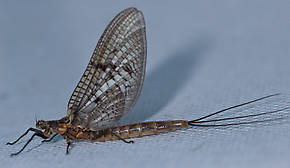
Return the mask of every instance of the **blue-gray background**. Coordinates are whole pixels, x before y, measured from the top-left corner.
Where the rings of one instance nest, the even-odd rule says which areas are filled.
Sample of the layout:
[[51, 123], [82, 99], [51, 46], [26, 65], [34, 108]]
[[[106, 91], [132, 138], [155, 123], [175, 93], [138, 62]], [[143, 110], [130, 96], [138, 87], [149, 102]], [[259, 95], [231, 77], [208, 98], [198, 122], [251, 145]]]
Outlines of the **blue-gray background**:
[[156, 1], [106, 1], [101, 3], [97, 1], [48, 1], [44, 3], [39, 1], [15, 1], [1, 0], [0, 5], [0, 158], [1, 167], [195, 167], [290, 167], [290, 121], [267, 124], [214, 129], [194, 128], [156, 136], [135, 139], [135, 144], [129, 145], [120, 141], [100, 143], [80, 142], [74, 143], [70, 156], [65, 155], [66, 141], [59, 136], [52, 143], [40, 144], [40, 138], [36, 138], [20, 156], [10, 158], [9, 154], [20, 149], [28, 137], [15, 146], [7, 146], [3, 144], [16, 138], [28, 128], [35, 125], [35, 115], [39, 119], [58, 119], [66, 115], [66, 105], [71, 93], [76, 85], [86, 66], [99, 37], [111, 19], [123, 9], [133, 6], [144, 12], [147, 28], [148, 54], [145, 84], [140, 98], [134, 109], [121, 121], [125, 123], [153, 120], [182, 119], [193, 119], [220, 109], [249, 100], [277, 92], [284, 93], [280, 96], [248, 107], [235, 110], [226, 114], [240, 114], [267, 111], [288, 106], [290, 101], [290, 32], [290, 1], [239, 0]]

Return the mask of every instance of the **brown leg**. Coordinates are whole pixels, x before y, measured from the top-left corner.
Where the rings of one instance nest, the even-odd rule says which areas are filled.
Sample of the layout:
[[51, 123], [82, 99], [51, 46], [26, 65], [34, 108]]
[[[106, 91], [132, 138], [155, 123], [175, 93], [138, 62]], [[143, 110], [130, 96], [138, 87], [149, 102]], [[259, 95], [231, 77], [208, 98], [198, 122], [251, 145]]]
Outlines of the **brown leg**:
[[126, 143], [133, 143], [135, 142], [131, 140], [129, 141], [126, 140], [115, 133], [111, 133], [118, 138], [120, 140], [121, 140]]
[[53, 135], [50, 139], [45, 139], [41, 141], [43, 142], [49, 142], [57, 135], [59, 135], [57, 133]]
[[9, 156], [13, 156], [17, 155], [23, 151], [26, 147], [33, 139], [35, 136], [38, 136], [43, 138], [48, 138], [46, 137], [45, 137], [43, 133], [42, 132], [40, 133], [36, 133], [38, 132], [34, 133], [31, 137], [23, 147], [21, 150], [15, 153], [13, 153]]
[[26, 132], [21, 135], [20, 137], [13, 142], [9, 142], [5, 144], [8, 145], [14, 145], [16, 143], [22, 138], [30, 131], [32, 131], [39, 134], [36, 136], [39, 136], [45, 139], [47, 138], [43, 135], [42, 131], [39, 130], [34, 128], [29, 128]]
[[67, 143], [66, 154], [69, 154], [69, 147], [71, 144], [71, 143], [70, 139], [66, 139]]

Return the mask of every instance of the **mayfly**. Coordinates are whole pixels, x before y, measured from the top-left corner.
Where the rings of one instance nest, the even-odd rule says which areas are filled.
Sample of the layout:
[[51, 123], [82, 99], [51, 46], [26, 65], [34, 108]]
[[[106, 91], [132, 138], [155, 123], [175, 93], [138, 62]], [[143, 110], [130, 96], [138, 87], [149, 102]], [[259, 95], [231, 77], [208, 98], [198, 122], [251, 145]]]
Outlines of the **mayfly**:
[[236, 117], [211, 120], [204, 120], [209, 117], [228, 110], [258, 101], [279, 94], [274, 94], [231, 107], [194, 120], [180, 120], [158, 121], [147, 122], [116, 126], [116, 122], [134, 106], [140, 94], [145, 75], [147, 48], [144, 18], [142, 12], [134, 8], [129, 8], [122, 11], [109, 23], [97, 44], [88, 65], [79, 82], [73, 92], [68, 103], [67, 114], [68, 115], [59, 120], [46, 121], [42, 120], [36, 121], [36, 128], [30, 128], [14, 142], [6, 143], [9, 145], [13, 145], [26, 135], [30, 131], [35, 132], [21, 150], [10, 155], [16, 155], [23, 151], [32, 140], [36, 136], [43, 138], [43, 142], [51, 141], [55, 136], [59, 134], [63, 136], [67, 143], [66, 152], [68, 155], [71, 140], [85, 139], [93, 141], [123, 140], [126, 144], [135, 142], [127, 139], [167, 132], [190, 126], [207, 127], [212, 127], [236, 125], [247, 124], [258, 122], [272, 121], [273, 119], [222, 124], [209, 124], [214, 122], [228, 120], [253, 117], [278, 112], [285, 109], [251, 115], [240, 116]]

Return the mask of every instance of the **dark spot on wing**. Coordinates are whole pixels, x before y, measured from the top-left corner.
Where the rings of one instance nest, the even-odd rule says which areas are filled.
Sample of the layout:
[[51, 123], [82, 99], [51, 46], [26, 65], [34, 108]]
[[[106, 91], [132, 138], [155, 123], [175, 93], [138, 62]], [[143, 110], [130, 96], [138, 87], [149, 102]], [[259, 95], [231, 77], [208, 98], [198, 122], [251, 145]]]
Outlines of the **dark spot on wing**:
[[132, 68], [130, 65], [131, 64], [125, 64], [127, 65], [123, 66], [123, 69], [131, 75], [133, 73], [133, 69]]
[[94, 101], [94, 103], [98, 104], [101, 100], [98, 96]]

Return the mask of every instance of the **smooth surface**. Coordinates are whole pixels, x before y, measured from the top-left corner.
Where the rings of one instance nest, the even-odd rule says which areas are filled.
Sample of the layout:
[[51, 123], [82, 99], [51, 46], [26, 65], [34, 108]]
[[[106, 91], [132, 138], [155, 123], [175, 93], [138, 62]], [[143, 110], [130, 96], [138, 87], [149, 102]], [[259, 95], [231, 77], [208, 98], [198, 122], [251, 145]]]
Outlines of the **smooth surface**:
[[[224, 117], [263, 112], [290, 106], [290, 28], [289, 11], [290, 3], [286, 1], [231, 0], [223, 1], [141, 1], [137, 2], [125, 1], [120, 2], [108, 1], [101, 3], [94, 1], [51, 1], [44, 3], [36, 1], [0, 1], [0, 115], [0, 159], [1, 167], [122, 167], [241, 167], [290, 167], [290, 119], [266, 124], [221, 128], [191, 128], [160, 135], [135, 139], [135, 144], [126, 144], [121, 141], [98, 143], [83, 141], [74, 143], [70, 155], [65, 155], [66, 141], [60, 136], [50, 143], [41, 144], [41, 138], [36, 138], [18, 157], [9, 157], [10, 153], [19, 151], [31, 134], [13, 146], [5, 146], [6, 142], [14, 140], [28, 128], [35, 125], [35, 116], [39, 119], [58, 119], [66, 115], [66, 105], [71, 93], [76, 85], [86, 66], [99, 37], [112, 18], [123, 9], [133, 6], [143, 11], [147, 27], [148, 55], [146, 77], [141, 97], [133, 110], [122, 119], [123, 123], [146, 121], [176, 119], [194, 119], [229, 106], [281, 91], [282, 95], [245, 107], [230, 111], [219, 117]], [[280, 115], [287, 116], [290, 112], [286, 110]]]

